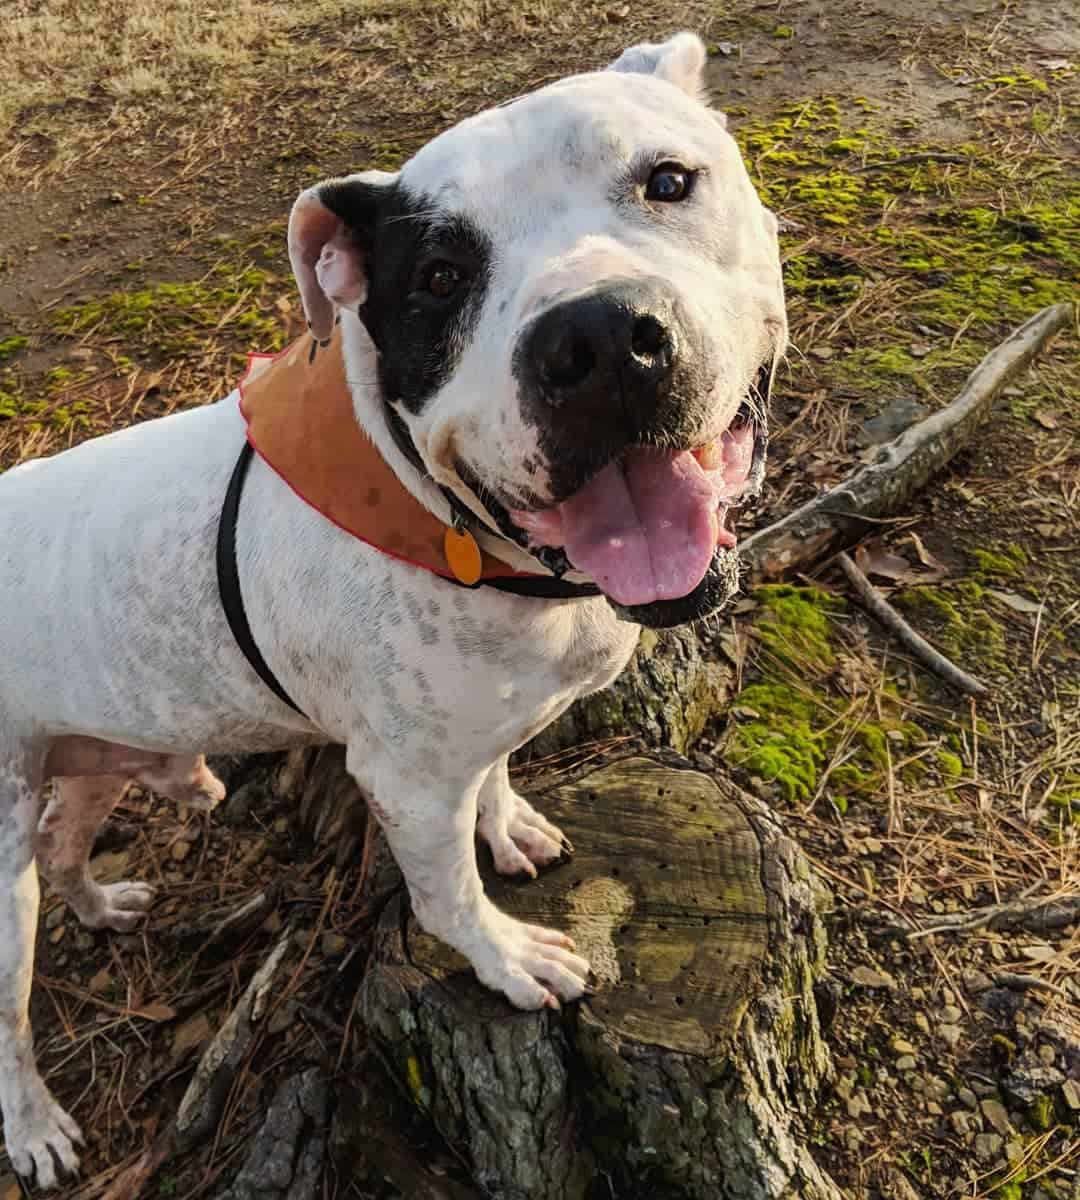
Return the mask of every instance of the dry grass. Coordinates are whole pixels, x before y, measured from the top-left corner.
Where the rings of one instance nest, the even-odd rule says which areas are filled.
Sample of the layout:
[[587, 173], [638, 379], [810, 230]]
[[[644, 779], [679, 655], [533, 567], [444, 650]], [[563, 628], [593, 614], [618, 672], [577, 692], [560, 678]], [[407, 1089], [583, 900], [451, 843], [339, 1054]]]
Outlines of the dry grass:
[[141, 0], [16, 0], [0, 22], [0, 61], [7, 63], [0, 98], [0, 139], [21, 119], [32, 123], [36, 111], [55, 111], [73, 103], [104, 99], [122, 104], [215, 91], [231, 78], [246, 75], [269, 57], [297, 53], [296, 35], [323, 21], [338, 19], [362, 24], [376, 10], [384, 14], [389, 5], [369, 0]]

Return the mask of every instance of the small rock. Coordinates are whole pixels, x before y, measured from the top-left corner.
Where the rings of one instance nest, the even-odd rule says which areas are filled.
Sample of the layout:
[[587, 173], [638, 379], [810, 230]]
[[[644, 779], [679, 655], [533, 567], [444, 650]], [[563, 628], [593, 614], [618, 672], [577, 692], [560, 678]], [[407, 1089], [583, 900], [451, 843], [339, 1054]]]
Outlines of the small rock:
[[810, 355], [820, 360], [827, 361], [833, 358], [835, 353], [834, 349], [826, 345], [812, 347], [809, 351]]
[[191, 843], [183, 840], [179, 840], [173, 843], [170, 853], [173, 860], [177, 862], [183, 862], [189, 856], [191, 849]]
[[863, 441], [872, 445], [878, 445], [892, 440], [910, 426], [926, 415], [927, 409], [910, 397], [903, 397], [894, 401], [880, 413], [864, 421], [861, 433]]
[[891, 1040], [890, 1045], [894, 1053], [900, 1056], [917, 1054], [916, 1047], [911, 1043], [898, 1036]]
[[1004, 1086], [1010, 1098], [1022, 1105], [1033, 1104], [1042, 1094], [1047, 1093], [1064, 1084], [1066, 1078], [1062, 1072], [1052, 1067], [1030, 1065], [1026, 1062], [1017, 1066], [1004, 1080]]
[[979, 1102], [977, 1097], [973, 1091], [965, 1086], [957, 1089], [957, 1097], [967, 1108], [974, 1110], [978, 1108]]
[[960, 1137], [965, 1137], [971, 1130], [971, 1119], [968, 1113], [959, 1110], [949, 1114], [949, 1122], [956, 1135]]
[[1013, 1130], [1007, 1113], [1003, 1105], [997, 1099], [986, 1099], [981, 1102], [980, 1107], [989, 1124], [1000, 1134], [1004, 1137], [1009, 1135]]
[[289, 819], [283, 816], [275, 819], [273, 826], [274, 832], [280, 835], [287, 833], [289, 829]]
[[917, 1012], [914, 1016], [914, 1022], [920, 1031], [927, 1035], [930, 1035], [930, 1024], [926, 1015], [921, 1012]]
[[52, 930], [59, 926], [63, 921], [65, 916], [65, 906], [62, 904], [58, 904], [47, 912], [44, 922], [45, 930]]
[[927, 1082], [927, 1091], [936, 1099], [941, 1102], [947, 1101], [952, 1096], [952, 1089], [949, 1083], [940, 1077], [932, 1076]]
[[1046, 1066], [1054, 1066], [1056, 1059], [1056, 1052], [1053, 1046], [1044, 1043], [1038, 1047], [1038, 1056], [1042, 1064]]
[[289, 1028], [295, 1020], [297, 1012], [297, 1005], [295, 1001], [290, 1001], [275, 1009], [268, 1022], [268, 1032], [272, 1035], [280, 1034]]
[[1067, 1079], [1062, 1086], [1061, 1090], [1062, 1098], [1071, 1111], [1075, 1112], [1080, 1111], [1080, 1085], [1075, 1080]]
[[340, 957], [345, 951], [348, 945], [347, 939], [341, 934], [331, 931], [323, 934], [321, 940], [322, 953], [327, 957]]
[[971, 970], [964, 973], [964, 980], [966, 988], [971, 992], [977, 994], [990, 989], [993, 985], [993, 981], [990, 976], [979, 970]]
[[955, 1049], [961, 1039], [963, 1032], [959, 1026], [951, 1024], [943, 1024], [938, 1026], [937, 1034], [951, 1049]]
[[60, 924], [48, 934], [48, 941], [54, 945], [58, 944], [63, 938], [66, 932], [66, 925]]
[[851, 1098], [846, 1104], [848, 1115], [853, 1119], [857, 1119], [864, 1114], [872, 1111], [871, 1106], [863, 1091], [859, 1090], [853, 1094]]
[[998, 1133], [985, 1133], [978, 1135], [975, 1139], [975, 1152], [980, 1161], [986, 1162], [997, 1158], [1004, 1146], [1004, 1139]]
[[896, 1066], [897, 1070], [903, 1072], [916, 1070], [917, 1062], [915, 1057], [911, 1055], [904, 1055], [897, 1059]]
[[955, 1024], [961, 1020], [963, 1014], [961, 1010], [953, 1004], [949, 1004], [944, 1006], [941, 1012], [941, 1020], [948, 1024]]
[[880, 854], [884, 848], [882, 842], [877, 839], [872, 837], [867, 837], [864, 842], [864, 848], [866, 852], [873, 855]]
[[865, 1139], [863, 1134], [854, 1126], [845, 1126], [844, 1135], [845, 1144], [848, 1150], [853, 1152], [859, 1150]]
[[926, 1110], [930, 1115], [941, 1116], [943, 1112], [941, 1105], [936, 1102], [931, 1100], [926, 1102], [925, 1106]]
[[896, 986], [895, 982], [890, 976], [872, 968], [860, 965], [852, 969], [850, 976], [851, 982], [858, 986], [876, 989], [892, 989]]

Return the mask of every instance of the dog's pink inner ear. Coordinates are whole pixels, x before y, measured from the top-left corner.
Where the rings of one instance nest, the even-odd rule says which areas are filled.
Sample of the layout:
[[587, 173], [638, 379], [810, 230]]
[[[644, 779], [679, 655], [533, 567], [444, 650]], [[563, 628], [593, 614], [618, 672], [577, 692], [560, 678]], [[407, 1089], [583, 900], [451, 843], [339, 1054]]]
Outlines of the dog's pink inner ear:
[[289, 220], [288, 243], [290, 259], [309, 326], [316, 338], [328, 338], [333, 330], [335, 305], [354, 309], [366, 300], [367, 286], [364, 256], [358, 243], [339, 216], [326, 207], [319, 194], [320, 185], [303, 192], [295, 203]]

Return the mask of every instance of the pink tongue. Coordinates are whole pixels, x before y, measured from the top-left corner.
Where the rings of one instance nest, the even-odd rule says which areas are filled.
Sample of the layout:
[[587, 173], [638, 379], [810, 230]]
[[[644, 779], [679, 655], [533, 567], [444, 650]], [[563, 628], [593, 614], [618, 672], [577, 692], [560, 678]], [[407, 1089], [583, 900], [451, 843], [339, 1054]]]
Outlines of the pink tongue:
[[691, 452], [634, 451], [621, 462], [609, 465], [559, 508], [566, 552], [573, 565], [590, 576], [606, 594], [618, 603], [629, 606], [682, 597], [693, 591], [705, 576], [718, 541], [729, 544], [718, 524], [717, 492]]

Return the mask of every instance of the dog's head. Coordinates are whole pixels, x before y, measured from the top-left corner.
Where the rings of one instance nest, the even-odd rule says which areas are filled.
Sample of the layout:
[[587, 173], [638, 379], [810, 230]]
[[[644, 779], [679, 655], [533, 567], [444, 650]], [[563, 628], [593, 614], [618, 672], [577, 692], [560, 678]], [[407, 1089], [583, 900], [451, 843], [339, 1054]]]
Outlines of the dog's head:
[[396, 174], [369, 172], [323, 183], [300, 195], [289, 223], [290, 253], [309, 321], [317, 337], [329, 335], [336, 305], [357, 313], [376, 348], [384, 418], [406, 428], [425, 470], [488, 525], [591, 578], [624, 617], [658, 627], [705, 616], [731, 597], [737, 581], [735, 538], [724, 526], [726, 509], [759, 487], [764, 467], [768, 383], [787, 336], [775, 219], [760, 202], [722, 117], [702, 101], [703, 44], [682, 33], [662, 44], [632, 47], [605, 71], [568, 78], [460, 123], [425, 146]]

